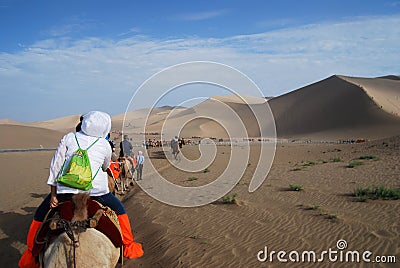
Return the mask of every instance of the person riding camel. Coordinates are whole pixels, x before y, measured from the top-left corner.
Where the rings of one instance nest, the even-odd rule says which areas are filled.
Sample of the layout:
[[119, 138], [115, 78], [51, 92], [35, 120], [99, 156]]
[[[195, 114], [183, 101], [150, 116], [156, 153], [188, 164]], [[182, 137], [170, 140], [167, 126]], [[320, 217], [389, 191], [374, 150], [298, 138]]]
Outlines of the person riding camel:
[[[50, 187], [51, 193], [43, 201], [39, 206], [34, 214], [34, 218], [30, 226], [27, 238], [27, 249], [22, 256], [18, 264], [21, 267], [40, 267], [32, 253], [36, 233], [50, 208], [56, 208], [60, 202], [66, 201], [71, 199], [73, 194], [82, 193], [89, 193], [91, 198], [112, 209], [116, 212], [121, 229], [124, 248], [123, 256], [127, 258], [136, 258], [141, 257], [144, 253], [141, 244], [134, 242], [134, 237], [132, 233], [130, 223], [123, 204], [109, 191], [108, 184], [108, 179], [106, 171], [109, 166], [111, 158], [111, 148], [108, 142], [105, 138], [110, 131], [111, 127], [111, 119], [109, 115], [105, 113], [97, 111], [93, 111], [84, 115], [81, 124], [81, 130], [76, 133], [67, 133], [61, 140], [51, 161], [50, 168], [50, 172], [47, 183]], [[74, 153], [79, 147], [86, 148], [89, 156], [92, 173], [94, 174], [92, 184], [94, 187], [87, 191], [69, 187], [56, 181], [62, 174], [64, 165], [70, 161]]]
[[128, 139], [128, 135], [124, 134], [123, 139], [120, 143], [120, 157], [122, 157], [126, 159], [131, 162], [132, 168], [132, 174], [134, 171], [134, 169], [136, 165], [134, 162], [134, 155], [133, 150], [132, 152], [133, 147], [131, 143]]

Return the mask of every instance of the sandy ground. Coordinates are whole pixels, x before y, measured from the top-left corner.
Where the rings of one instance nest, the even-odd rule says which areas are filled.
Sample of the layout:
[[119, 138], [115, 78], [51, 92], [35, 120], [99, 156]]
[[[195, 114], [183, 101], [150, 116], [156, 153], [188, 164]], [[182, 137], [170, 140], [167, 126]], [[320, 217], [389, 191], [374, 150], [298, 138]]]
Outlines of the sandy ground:
[[[181, 208], [167, 205], [153, 199], [137, 186], [124, 197], [124, 203], [130, 217], [136, 240], [143, 243], [145, 254], [141, 259], [125, 261], [126, 267], [284, 267], [316, 267], [311, 263], [280, 263], [275, 257], [272, 262], [258, 262], [257, 253], [267, 245], [269, 251], [314, 251], [320, 254], [323, 250], [337, 250], [336, 242], [341, 239], [347, 240], [347, 250], [371, 251], [374, 255], [397, 256], [397, 266], [400, 261], [400, 200], [369, 200], [365, 202], [356, 202], [352, 194], [355, 188], [382, 184], [388, 187], [400, 187], [399, 170], [399, 157], [400, 137], [385, 140], [360, 144], [286, 144], [278, 145], [273, 165], [267, 178], [259, 189], [250, 194], [247, 189], [258, 158], [258, 145], [252, 146], [249, 164], [243, 177], [230, 193], [237, 193], [237, 204], [225, 204], [218, 202], [194, 208]], [[0, 212], [1, 263], [3, 267], [14, 267], [25, 247], [25, 237], [36, 206], [49, 191], [45, 183], [52, 152], [27, 152], [23, 153], [1, 153], [0, 158], [3, 172], [2, 177]], [[183, 186], [194, 186], [203, 185], [218, 178], [229, 158], [230, 146], [219, 146], [216, 161], [208, 168], [209, 172], [187, 173], [171, 168], [157, 148], [151, 149], [149, 161], [170, 181]], [[322, 267], [397, 267], [393, 264], [329, 263], [326, 257]], [[363, 160], [364, 164], [355, 168], [346, 168], [347, 164], [355, 158], [367, 155], [377, 156], [379, 160]], [[185, 146], [181, 153], [194, 160], [200, 154], [195, 146]], [[298, 184], [304, 188], [300, 191], [289, 191], [289, 184]], [[340, 158], [341, 162], [333, 162], [332, 158]], [[198, 180], [188, 180], [192, 175]], [[316, 164], [307, 165], [310, 161]]]

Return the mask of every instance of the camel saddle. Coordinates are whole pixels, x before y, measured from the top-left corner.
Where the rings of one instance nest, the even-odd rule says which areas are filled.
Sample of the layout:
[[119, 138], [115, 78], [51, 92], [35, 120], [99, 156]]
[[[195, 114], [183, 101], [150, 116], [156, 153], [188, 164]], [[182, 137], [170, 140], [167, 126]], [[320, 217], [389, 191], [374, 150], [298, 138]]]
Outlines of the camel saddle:
[[[72, 200], [60, 203], [58, 207], [53, 209], [50, 209], [46, 216], [36, 235], [34, 247], [32, 252], [34, 256], [38, 256], [40, 252], [46, 248], [57, 236], [64, 232], [68, 232], [65, 227], [68, 226], [75, 226], [76, 223], [71, 221], [74, 215], [74, 210], [75, 206]], [[88, 219], [83, 222], [79, 222], [79, 226], [84, 229], [89, 228], [94, 228], [101, 232], [109, 238], [116, 248], [123, 246], [121, 232], [117, 217], [114, 211], [98, 202], [88, 198], [87, 201], [87, 205]], [[60, 228], [61, 224], [65, 228]], [[58, 224], [54, 224], [58, 222]]]

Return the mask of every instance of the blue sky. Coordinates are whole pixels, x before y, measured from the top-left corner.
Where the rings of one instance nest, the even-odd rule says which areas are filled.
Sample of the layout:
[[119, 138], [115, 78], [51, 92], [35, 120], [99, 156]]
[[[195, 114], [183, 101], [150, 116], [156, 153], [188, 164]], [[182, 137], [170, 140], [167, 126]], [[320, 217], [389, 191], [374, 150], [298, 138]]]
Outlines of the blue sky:
[[[229, 65], [248, 75], [260, 88], [265, 96], [276, 96], [320, 80], [334, 74], [369, 77], [400, 73], [400, 1], [394, 0], [358, 1], [354, 0], [340, 1], [148, 1], [52, 1], [0, 0], [0, 118], [8, 118], [19, 121], [32, 121], [45, 120], [96, 109], [116, 115], [124, 112], [135, 90], [150, 76], [167, 67], [189, 61], [211, 61]], [[166, 98], [163, 103], [174, 105], [182, 101], [189, 93], [180, 100]], [[151, 106], [150, 102], [142, 106]]]

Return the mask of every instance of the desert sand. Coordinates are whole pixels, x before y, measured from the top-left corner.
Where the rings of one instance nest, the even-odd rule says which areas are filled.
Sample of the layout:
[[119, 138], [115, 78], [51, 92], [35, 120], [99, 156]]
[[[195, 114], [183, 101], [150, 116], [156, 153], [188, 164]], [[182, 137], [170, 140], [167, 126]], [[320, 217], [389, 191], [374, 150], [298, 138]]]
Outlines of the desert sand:
[[[266, 246], [272, 250], [298, 251], [311, 250], [318, 252], [336, 247], [336, 242], [340, 239], [346, 240], [350, 250], [370, 250], [376, 255], [399, 256], [400, 214], [400, 204], [398, 200], [369, 200], [365, 202], [356, 202], [352, 194], [357, 187], [365, 187], [382, 184], [388, 187], [399, 187], [399, 157], [400, 137], [386, 140], [359, 144], [335, 144], [323, 145], [291, 144], [279, 145], [271, 171], [261, 187], [253, 193], [248, 193], [248, 185], [257, 160], [257, 145], [252, 146], [252, 154], [245, 175], [231, 192], [237, 194], [238, 204], [225, 204], [218, 202], [195, 208], [182, 208], [166, 205], [153, 199], [137, 186], [123, 199], [131, 220], [136, 240], [142, 242], [146, 253], [141, 259], [126, 261], [126, 267], [249, 267], [266, 266], [257, 260], [257, 253]], [[52, 152], [0, 153], [3, 169], [1, 193], [2, 199], [0, 209], [2, 216], [0, 221], [2, 242], [1, 255], [2, 264], [6, 267], [15, 267], [19, 257], [24, 249], [25, 236], [36, 207], [48, 192], [45, 182]], [[166, 159], [160, 159], [157, 148], [150, 150], [150, 158], [166, 178], [181, 186], [197, 186], [210, 182], [220, 174], [229, 155], [229, 146], [219, 146], [218, 151], [218, 160], [210, 166], [208, 173], [185, 174], [173, 168], [164, 168], [169, 165]], [[351, 169], [345, 167], [354, 158], [365, 155], [377, 156], [379, 160], [364, 160], [364, 165]], [[185, 146], [181, 152], [191, 158], [199, 154], [195, 146]], [[289, 191], [289, 183], [304, 186], [302, 191]], [[323, 266], [342, 267], [343, 263], [329, 264], [325, 262]], [[270, 266], [279, 268], [282, 264], [275, 260]], [[308, 266], [305, 262], [290, 266], [301, 267]], [[199, 179], [193, 181], [189, 180], [190, 175]], [[340, 162], [332, 162], [333, 158], [340, 158]], [[316, 164], [307, 166], [307, 162]]]
[[[236, 204], [224, 204], [220, 199], [208, 205], [191, 208], [176, 207], [159, 202], [148, 195], [139, 185], [135, 185], [127, 195], [120, 196], [126, 207], [136, 239], [143, 244], [145, 254], [141, 259], [125, 261], [125, 267], [397, 267], [400, 260], [400, 200], [368, 200], [361, 202], [354, 197], [354, 189], [381, 185], [394, 189], [400, 187], [399, 168], [400, 131], [396, 97], [400, 89], [398, 80], [392, 78], [364, 79], [334, 76], [315, 84], [269, 100], [276, 122], [278, 137], [284, 142], [277, 144], [275, 157], [269, 174], [259, 189], [252, 193], [247, 190], [258, 161], [260, 146], [257, 142], [251, 143], [250, 157], [242, 178], [228, 195], [236, 194]], [[12, 152], [0, 153], [2, 172], [1, 178], [0, 227], [1, 251], [0, 260], [3, 267], [15, 267], [25, 247], [26, 234], [35, 209], [49, 191], [46, 183], [50, 160], [54, 151], [36, 151], [32, 152]], [[186, 172], [173, 168], [164, 155], [172, 154], [168, 147], [164, 153], [160, 148], [148, 149], [143, 179], [148, 179], [153, 175], [149, 170], [150, 163], [169, 181], [185, 187], [205, 185], [215, 180], [224, 170], [229, 160], [231, 149], [229, 145], [217, 146], [217, 158], [206, 170], [194, 173]], [[329, 249], [337, 250], [337, 242], [342, 239], [347, 242], [347, 250], [363, 252], [367, 250], [372, 252], [371, 259], [377, 256], [395, 256], [397, 264], [328, 262], [327, 255], [323, 263], [298, 262], [286, 264], [278, 261], [275, 254], [273, 261], [260, 262], [256, 255], [267, 246], [268, 252], [277, 251], [314, 251], [318, 254]], [[0, 149], [31, 148], [55, 148], [66, 129], [74, 129], [54, 120], [51, 126], [43, 124], [23, 126], [17, 124], [0, 124], [0, 132], [8, 137], [0, 141]], [[206, 120], [186, 126], [183, 130], [206, 136], [224, 134], [219, 128], [213, 133], [207, 125], [211, 123]], [[216, 98], [216, 101], [222, 101], [238, 112], [240, 118], [253, 119], [248, 116], [249, 108], [233, 97]], [[149, 129], [157, 131], [172, 108], [165, 107], [152, 113]], [[187, 145], [182, 148], [181, 154], [190, 159], [197, 159], [200, 155], [197, 145]], [[212, 109], [211, 100], [191, 109], [177, 111], [174, 118], [197, 112], [201, 109]], [[115, 140], [123, 123], [121, 115], [113, 118]], [[357, 143], [327, 143], [335, 140], [364, 138], [367, 142]], [[369, 155], [372, 159], [358, 160], [363, 164], [350, 169], [348, 163]], [[296, 184], [303, 188], [299, 191], [291, 191], [289, 184]], [[254, 128], [248, 131], [256, 136], [258, 129]], [[252, 100], [251, 105], [260, 105], [259, 100]], [[128, 132], [134, 133], [137, 129], [128, 127]], [[246, 122], [246, 127], [251, 128], [254, 124]], [[79, 117], [74, 116], [73, 126]], [[143, 116], [139, 111], [135, 116]]]

